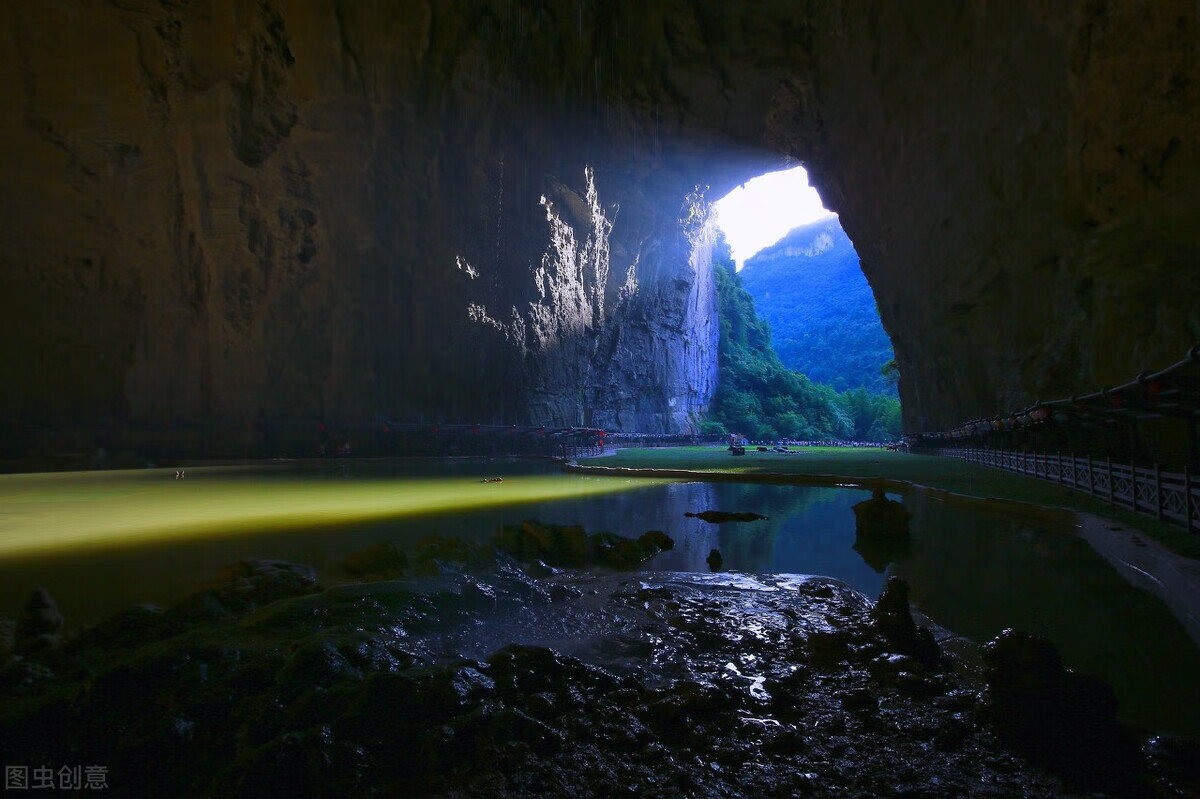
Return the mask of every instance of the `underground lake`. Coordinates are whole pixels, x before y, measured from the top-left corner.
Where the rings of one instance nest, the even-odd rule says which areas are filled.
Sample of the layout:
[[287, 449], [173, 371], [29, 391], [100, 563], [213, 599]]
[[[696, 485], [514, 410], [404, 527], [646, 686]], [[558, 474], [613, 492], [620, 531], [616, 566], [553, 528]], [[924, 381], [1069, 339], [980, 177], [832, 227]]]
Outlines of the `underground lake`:
[[[1076, 533], [1070, 513], [1030, 514], [946, 501], [918, 491], [898, 495], [912, 515], [912, 539], [904, 549], [883, 552], [855, 547], [853, 505], [870, 496], [864, 489], [704, 482], [565, 474], [549, 461], [442, 460], [281, 462], [269, 465], [1, 476], [0, 481], [0, 616], [15, 617], [32, 590], [44, 586], [60, 608], [69, 630], [91, 625], [135, 603], [171, 604], [213, 578], [225, 566], [250, 557], [309, 563], [324, 586], [354, 581], [342, 569], [347, 555], [387, 541], [401, 550], [432, 534], [486, 544], [499, 526], [531, 519], [636, 537], [648, 530], [664, 530], [676, 544], [640, 566], [640, 574], [671, 572], [707, 573], [710, 550], [722, 552], [722, 570], [750, 575], [799, 574], [835, 577], [873, 601], [893, 574], [909, 582], [913, 607], [944, 631], [983, 644], [1010, 626], [1053, 640], [1068, 667], [1099, 676], [1115, 687], [1124, 720], [1145, 730], [1200, 735], [1200, 650], [1161, 600], [1129, 584]], [[711, 509], [755, 512], [766, 520], [713, 524], [683, 514]], [[519, 643], [547, 643], [538, 630], [516, 630]]]

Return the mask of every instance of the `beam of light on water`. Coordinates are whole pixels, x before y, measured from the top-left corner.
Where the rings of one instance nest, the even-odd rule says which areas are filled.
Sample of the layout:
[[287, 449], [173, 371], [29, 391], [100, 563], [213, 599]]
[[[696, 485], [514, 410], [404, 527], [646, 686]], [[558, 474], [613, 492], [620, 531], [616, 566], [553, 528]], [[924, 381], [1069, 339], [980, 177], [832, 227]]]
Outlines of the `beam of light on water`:
[[471, 477], [320, 480], [273, 476], [268, 480], [234, 469], [189, 469], [184, 479], [176, 479], [173, 470], [145, 470], [117, 473], [64, 473], [0, 476], [0, 558], [173, 540], [231, 536], [468, 510], [611, 493], [668, 482], [664, 480], [593, 478], [571, 475], [518, 475], [490, 484]]

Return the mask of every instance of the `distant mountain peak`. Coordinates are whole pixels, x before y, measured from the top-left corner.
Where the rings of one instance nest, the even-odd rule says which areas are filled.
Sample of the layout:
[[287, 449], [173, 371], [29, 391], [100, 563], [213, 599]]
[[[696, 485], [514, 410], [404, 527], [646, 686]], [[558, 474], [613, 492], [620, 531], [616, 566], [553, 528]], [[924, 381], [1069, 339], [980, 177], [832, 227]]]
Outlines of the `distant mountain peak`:
[[852, 250], [851, 243], [841, 227], [838, 217], [832, 216], [794, 228], [774, 244], [762, 249], [745, 261], [744, 268], [770, 261], [781, 259], [814, 258], [840, 247]]
[[811, 243], [808, 247], [788, 248], [794, 250], [796, 254], [806, 257], [813, 257], [829, 250], [834, 246], [834, 241], [832, 236], [826, 232], [821, 232]]
[[881, 325], [873, 295], [860, 266], [858, 256], [835, 216], [792, 229], [783, 239], [748, 259], [740, 273], [744, 288], [752, 296], [758, 315], [769, 323], [775, 350], [784, 364], [818, 382], [841, 390], [862, 387], [873, 393], [894, 395], [895, 389], [881, 376], [879, 369], [894, 356], [890, 342]]

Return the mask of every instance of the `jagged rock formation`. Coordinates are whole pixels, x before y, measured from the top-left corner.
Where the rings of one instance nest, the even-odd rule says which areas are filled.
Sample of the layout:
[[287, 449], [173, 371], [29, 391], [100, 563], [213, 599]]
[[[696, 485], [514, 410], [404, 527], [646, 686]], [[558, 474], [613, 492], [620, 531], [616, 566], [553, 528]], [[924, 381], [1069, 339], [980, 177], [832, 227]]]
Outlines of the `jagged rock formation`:
[[[1194, 187], [1200, 174], [1196, 8], [1191, 2], [1024, 4], [887, 3], [491, 2], [318, 3], [301, 0], [190, 3], [116, 0], [85, 4], [8, 4], [0, 9], [0, 94], [9, 113], [0, 118], [0, 413], [11, 430], [29, 420], [86, 429], [99, 420], [346, 418], [582, 423], [648, 430], [681, 429], [704, 407], [714, 387], [716, 327], [703, 238], [680, 223], [688, 192], [708, 184], [710, 196], [790, 159], [803, 161], [858, 249], [902, 368], [901, 395], [910, 429], [936, 428], [1047, 396], [1085, 390], [1173, 360], [1200, 337], [1196, 282], [1188, 280], [1200, 248]], [[543, 196], [580, 243], [595, 229], [584, 168], [591, 167], [609, 231], [607, 279], [583, 292], [591, 307], [555, 317], [590, 321], [531, 346], [467, 315], [475, 304], [506, 325], [548, 307], [536, 285], [553, 233]], [[621, 300], [630, 266], [639, 289]]]

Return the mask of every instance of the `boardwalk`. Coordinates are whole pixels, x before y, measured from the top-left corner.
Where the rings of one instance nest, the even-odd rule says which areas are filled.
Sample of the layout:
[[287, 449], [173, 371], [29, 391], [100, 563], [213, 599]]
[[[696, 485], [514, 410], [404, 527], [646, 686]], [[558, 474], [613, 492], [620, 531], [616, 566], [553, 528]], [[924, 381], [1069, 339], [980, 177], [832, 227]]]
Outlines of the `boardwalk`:
[[1157, 467], [1146, 468], [1091, 458], [972, 448], [941, 448], [935, 453], [1043, 479], [1087, 493], [1116, 507], [1124, 508], [1181, 526], [1195, 534], [1200, 534], [1200, 481], [1186, 469], [1181, 473], [1165, 472]]

